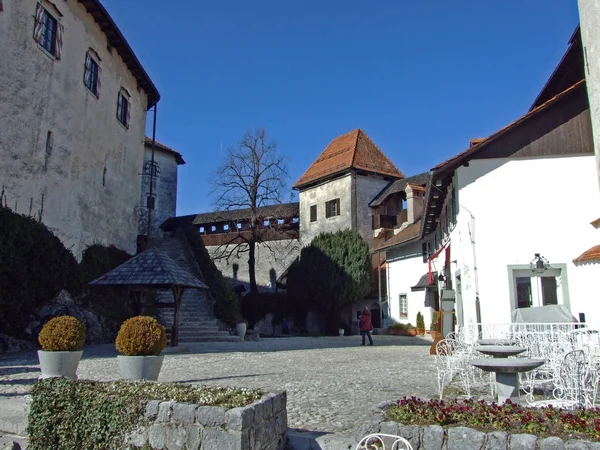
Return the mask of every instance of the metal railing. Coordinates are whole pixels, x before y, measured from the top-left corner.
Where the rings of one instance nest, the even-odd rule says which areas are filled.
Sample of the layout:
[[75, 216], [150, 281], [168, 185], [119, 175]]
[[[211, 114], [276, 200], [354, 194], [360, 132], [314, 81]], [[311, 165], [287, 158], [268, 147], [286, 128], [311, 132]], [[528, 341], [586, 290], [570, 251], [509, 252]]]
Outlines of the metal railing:
[[562, 323], [481, 323], [469, 324], [462, 327], [457, 327], [457, 333], [463, 336], [468, 341], [474, 342], [480, 339], [509, 339], [520, 333], [529, 332], [545, 333], [550, 337], [557, 335], [561, 335], [567, 332], [587, 327], [586, 323], [572, 322], [564, 322]]

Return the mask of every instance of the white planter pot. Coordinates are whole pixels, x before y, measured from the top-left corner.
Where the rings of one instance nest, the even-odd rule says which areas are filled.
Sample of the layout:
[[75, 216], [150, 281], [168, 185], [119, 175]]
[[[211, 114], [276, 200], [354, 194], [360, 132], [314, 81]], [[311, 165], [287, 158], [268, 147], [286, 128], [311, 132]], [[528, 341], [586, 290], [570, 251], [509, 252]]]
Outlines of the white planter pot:
[[77, 378], [76, 372], [78, 364], [82, 356], [83, 350], [77, 351], [58, 351], [54, 352], [50, 351], [38, 350], [38, 357], [42, 374], [39, 379], [43, 379], [57, 377], [64, 377], [69, 379], [76, 380]]
[[142, 356], [132, 356], [118, 355], [117, 358], [118, 358], [120, 374], [121, 379], [142, 380], [156, 381], [160, 371], [164, 357], [164, 355]]
[[338, 330], [339, 336], [344, 336], [345, 334], [344, 330], [345, 329], [341, 328], [339, 329]]
[[245, 323], [237, 323], [236, 326], [236, 330], [237, 334], [240, 338], [240, 340], [244, 340], [245, 335], [247, 330], [247, 324]]

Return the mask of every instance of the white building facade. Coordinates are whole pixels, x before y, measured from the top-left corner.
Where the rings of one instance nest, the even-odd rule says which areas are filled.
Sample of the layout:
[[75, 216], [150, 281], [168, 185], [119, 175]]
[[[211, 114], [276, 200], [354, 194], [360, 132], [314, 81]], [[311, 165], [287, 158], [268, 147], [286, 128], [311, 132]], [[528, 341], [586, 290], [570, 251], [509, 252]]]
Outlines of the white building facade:
[[91, 243], [113, 244], [129, 252], [135, 252], [140, 198], [140, 177], [147, 110], [159, 100], [159, 94], [128, 44], [102, 5], [98, 0], [83, 0], [64, 2], [52, 2], [44, 0], [5, 1], [0, 16], [0, 78], [3, 84], [0, 95], [0, 179], [6, 203], [18, 212], [38, 216], [79, 259], [84, 248]]

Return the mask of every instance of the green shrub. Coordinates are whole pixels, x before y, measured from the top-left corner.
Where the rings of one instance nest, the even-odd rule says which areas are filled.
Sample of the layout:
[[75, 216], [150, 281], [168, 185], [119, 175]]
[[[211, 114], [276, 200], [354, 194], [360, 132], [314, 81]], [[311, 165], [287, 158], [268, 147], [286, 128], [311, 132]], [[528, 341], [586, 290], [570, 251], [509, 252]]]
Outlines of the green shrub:
[[70, 250], [66, 249], [61, 241], [42, 223], [35, 218], [14, 213], [8, 207], [0, 206], [0, 312], [0, 328], [3, 333], [14, 336], [22, 336], [32, 314], [41, 306], [53, 300], [63, 289], [74, 295], [78, 295], [82, 289], [82, 280], [77, 262]]
[[131, 356], [137, 356], [158, 355], [165, 348], [167, 341], [165, 329], [155, 318], [147, 316], [136, 316], [125, 321], [121, 326], [116, 339], [116, 347], [120, 354]]
[[98, 382], [85, 380], [73, 381], [62, 378], [54, 378], [37, 382], [32, 388], [32, 401], [28, 420], [29, 450], [47, 450], [51, 449], [72, 450], [101, 450], [123, 448], [123, 442], [127, 433], [136, 429], [138, 424], [144, 423], [143, 418], [146, 402], [150, 400], [167, 401], [171, 400], [205, 406], [218, 406], [226, 408], [243, 407], [261, 398], [263, 393], [257, 390], [251, 390], [204, 386], [200, 387], [174, 383], [136, 382], [121, 381], [113, 382]]
[[387, 328], [390, 330], [396, 329], [407, 330], [412, 329], [414, 328], [412, 324], [408, 323], [394, 323]]
[[440, 316], [438, 311], [434, 311], [432, 315], [432, 319], [430, 327], [431, 332], [432, 331], [439, 331], [439, 320]]
[[84, 347], [85, 340], [85, 326], [75, 317], [65, 315], [53, 318], [44, 325], [39, 335], [38, 340], [44, 351], [77, 351]]
[[241, 298], [241, 309], [243, 317], [247, 319], [249, 328], [253, 329], [254, 325], [268, 314], [273, 314], [273, 325], [281, 323], [284, 317], [289, 317], [293, 315], [292, 306], [287, 300], [285, 295], [277, 292], [257, 292], [255, 293], [249, 293]]
[[239, 314], [239, 306], [237, 297], [223, 276], [214, 263], [205, 247], [201, 237], [197, 229], [192, 225], [186, 225], [181, 229], [191, 249], [195, 259], [203, 275], [205, 284], [207, 285], [214, 300], [213, 312], [216, 318], [231, 326], [235, 326], [236, 320]]
[[421, 329], [425, 329], [425, 325], [423, 316], [420, 311], [417, 313], [416, 322], [416, 328]]

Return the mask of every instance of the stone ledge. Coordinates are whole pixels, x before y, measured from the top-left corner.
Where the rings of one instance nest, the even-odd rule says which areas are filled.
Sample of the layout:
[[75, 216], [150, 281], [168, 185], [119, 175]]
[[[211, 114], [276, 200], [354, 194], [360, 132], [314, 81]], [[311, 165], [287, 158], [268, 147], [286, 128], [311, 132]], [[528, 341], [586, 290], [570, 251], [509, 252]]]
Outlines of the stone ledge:
[[392, 421], [384, 421], [384, 408], [396, 402], [386, 401], [377, 405], [371, 418], [359, 424], [354, 428], [353, 437], [357, 442], [368, 434], [377, 433], [383, 433], [401, 436], [408, 440], [415, 450], [600, 450], [600, 442], [596, 442], [580, 440], [564, 440], [557, 437], [540, 438], [531, 434], [512, 434], [502, 431], [495, 431], [486, 433], [466, 427], [458, 427], [444, 428], [438, 425], [423, 426], [411, 425], [406, 426]]
[[287, 397], [285, 391], [263, 395], [261, 399], [245, 407], [227, 409], [220, 407], [213, 407], [167, 401], [163, 402], [153, 401], [147, 402], [143, 418], [148, 423], [126, 436], [126, 445], [138, 448], [148, 444], [154, 449], [180, 450], [184, 448], [190, 450], [285, 450], [287, 438]]

